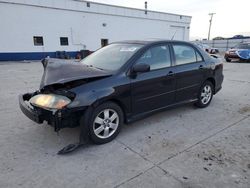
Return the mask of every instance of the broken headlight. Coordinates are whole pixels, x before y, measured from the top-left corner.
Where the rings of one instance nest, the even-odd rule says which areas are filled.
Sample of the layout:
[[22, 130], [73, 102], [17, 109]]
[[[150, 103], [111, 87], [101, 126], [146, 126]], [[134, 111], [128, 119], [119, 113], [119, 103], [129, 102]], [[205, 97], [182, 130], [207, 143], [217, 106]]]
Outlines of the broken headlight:
[[61, 95], [51, 94], [39, 94], [34, 96], [28, 101], [32, 104], [32, 105], [45, 108], [52, 109], [61, 109], [69, 104], [71, 101], [70, 99], [66, 97]]

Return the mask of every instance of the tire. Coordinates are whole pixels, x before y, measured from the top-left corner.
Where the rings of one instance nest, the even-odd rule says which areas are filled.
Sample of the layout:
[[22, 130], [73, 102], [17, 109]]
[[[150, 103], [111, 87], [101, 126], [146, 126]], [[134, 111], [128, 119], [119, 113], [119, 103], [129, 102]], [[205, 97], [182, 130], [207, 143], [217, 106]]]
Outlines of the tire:
[[100, 105], [93, 109], [93, 113], [90, 116], [88, 123], [89, 136], [91, 141], [96, 144], [104, 144], [109, 142], [113, 140], [119, 133], [121, 129], [122, 125], [124, 121], [123, 112], [121, 108], [116, 104], [112, 102], [108, 102]]
[[195, 104], [196, 106], [200, 108], [204, 108], [208, 106], [212, 100], [214, 91], [214, 85], [209, 81], [205, 81], [200, 90], [198, 96], [198, 100]]
[[245, 59], [239, 58], [239, 63], [245, 63], [247, 61]]
[[225, 58], [226, 62], [231, 62], [231, 59], [227, 58]]

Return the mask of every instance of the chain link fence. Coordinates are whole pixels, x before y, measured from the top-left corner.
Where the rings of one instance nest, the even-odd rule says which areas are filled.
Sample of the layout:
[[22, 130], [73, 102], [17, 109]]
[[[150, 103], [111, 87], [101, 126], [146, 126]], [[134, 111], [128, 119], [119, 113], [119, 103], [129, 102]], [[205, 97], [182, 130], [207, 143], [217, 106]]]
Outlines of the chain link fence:
[[[249, 42], [250, 44], [250, 38], [247, 38], [243, 39], [233, 39], [217, 40], [211, 40], [207, 41], [209, 40], [199, 41], [203, 44], [209, 45], [210, 47], [217, 48], [220, 52], [224, 52], [240, 43], [247, 42]], [[196, 42], [198, 42], [197, 40]]]

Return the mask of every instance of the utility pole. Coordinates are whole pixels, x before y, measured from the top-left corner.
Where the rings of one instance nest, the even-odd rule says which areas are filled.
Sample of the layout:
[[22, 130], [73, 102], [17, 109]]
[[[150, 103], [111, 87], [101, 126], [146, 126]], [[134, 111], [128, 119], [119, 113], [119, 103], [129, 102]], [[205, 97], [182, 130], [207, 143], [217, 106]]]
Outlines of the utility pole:
[[213, 17], [214, 14], [217, 14], [215, 13], [209, 13], [210, 18], [209, 22], [210, 22], [209, 26], [208, 39], [209, 41], [210, 39], [210, 34], [211, 28]]

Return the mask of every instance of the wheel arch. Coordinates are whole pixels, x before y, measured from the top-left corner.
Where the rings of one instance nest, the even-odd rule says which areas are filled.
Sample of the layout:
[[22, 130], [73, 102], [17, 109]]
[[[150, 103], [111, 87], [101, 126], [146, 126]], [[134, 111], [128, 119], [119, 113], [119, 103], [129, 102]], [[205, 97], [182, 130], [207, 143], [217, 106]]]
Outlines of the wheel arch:
[[215, 80], [213, 77], [208, 77], [210, 78], [207, 78], [204, 82], [208, 81], [212, 83], [214, 88], [213, 89], [213, 94], [215, 94], [216, 81]]
[[92, 108], [94, 108], [102, 104], [110, 102], [114, 103], [120, 107], [122, 111], [123, 115], [124, 122], [122, 123], [126, 123], [127, 121], [127, 113], [126, 106], [119, 100], [114, 98], [110, 98], [108, 99], [95, 102], [92, 106], [94, 107]]

